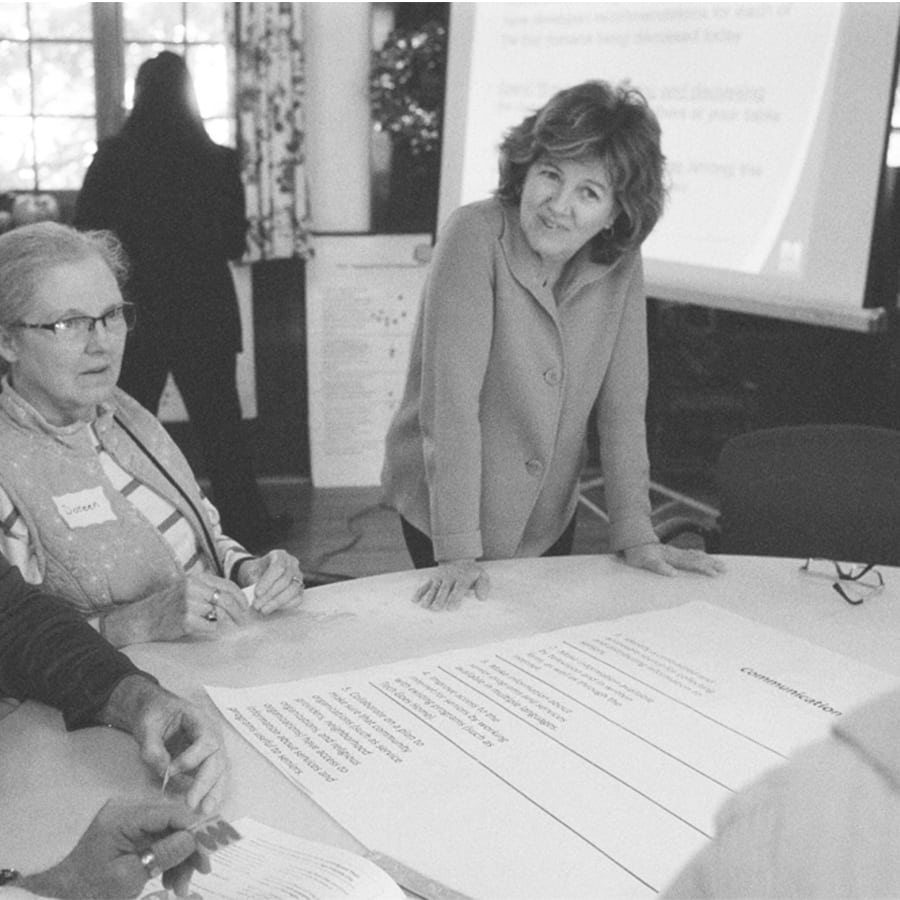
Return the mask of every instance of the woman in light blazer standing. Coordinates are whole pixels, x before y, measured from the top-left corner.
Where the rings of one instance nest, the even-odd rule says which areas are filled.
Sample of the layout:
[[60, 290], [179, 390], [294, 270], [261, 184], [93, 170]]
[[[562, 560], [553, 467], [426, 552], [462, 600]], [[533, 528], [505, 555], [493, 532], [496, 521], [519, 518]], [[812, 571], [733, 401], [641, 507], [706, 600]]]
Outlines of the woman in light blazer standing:
[[579, 477], [585, 462], [587, 427], [595, 403], [612, 548], [630, 565], [671, 576], [678, 568], [714, 575], [722, 565], [704, 553], [660, 544], [651, 525], [645, 415], [648, 374], [645, 298], [640, 247], [662, 213], [664, 162], [657, 119], [638, 90], [592, 80], [560, 92], [506, 135], [500, 149], [500, 182], [494, 197], [458, 208], [439, 235], [416, 326], [404, 396], [387, 435], [383, 483], [387, 499], [399, 512], [406, 542], [416, 568], [437, 566], [416, 592], [415, 601], [434, 609], [454, 607], [469, 590], [486, 597], [487, 577], [478, 560], [569, 554], [573, 543]]

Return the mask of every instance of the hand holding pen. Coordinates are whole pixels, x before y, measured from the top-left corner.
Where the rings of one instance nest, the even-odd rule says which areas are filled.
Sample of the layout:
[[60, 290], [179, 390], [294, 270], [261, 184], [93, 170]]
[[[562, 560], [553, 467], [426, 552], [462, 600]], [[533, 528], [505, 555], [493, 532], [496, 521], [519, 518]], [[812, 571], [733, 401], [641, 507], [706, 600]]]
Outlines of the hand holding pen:
[[138, 743], [143, 760], [168, 786], [170, 779], [180, 792], [185, 793], [184, 801], [192, 808], [208, 814], [218, 809], [224, 795], [227, 773], [227, 763], [222, 736], [215, 718], [199, 706], [170, 693], [150, 678], [142, 675], [132, 675], [123, 679], [114, 690], [100, 717], [100, 721], [131, 733]]
[[219, 808], [225, 791], [227, 772], [227, 763], [220, 733], [213, 719], [197, 707], [182, 702], [171, 694], [173, 701], [164, 708], [160, 705], [146, 717], [140, 730], [135, 734], [141, 749], [141, 754], [147, 765], [161, 775], [163, 794], [172, 781], [180, 792], [186, 792], [184, 799], [188, 806], [208, 815]]
[[11, 883], [36, 894], [61, 898], [114, 897], [136, 897], [149, 879], [162, 875], [164, 886], [180, 897], [188, 896], [191, 876], [195, 871], [210, 872], [210, 865], [204, 842], [210, 842], [201, 832], [206, 823], [180, 803], [168, 802], [150, 803], [125, 800], [109, 800], [99, 811], [70, 853], [56, 865], [40, 873], [18, 876]]

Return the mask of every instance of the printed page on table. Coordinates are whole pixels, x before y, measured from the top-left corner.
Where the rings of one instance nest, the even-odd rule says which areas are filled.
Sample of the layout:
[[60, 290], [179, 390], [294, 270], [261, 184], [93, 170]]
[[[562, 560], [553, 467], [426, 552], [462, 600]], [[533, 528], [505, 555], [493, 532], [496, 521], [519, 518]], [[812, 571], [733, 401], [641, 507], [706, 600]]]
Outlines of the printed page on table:
[[[212, 870], [209, 874], [195, 873], [191, 880], [190, 900], [295, 900], [299, 897], [309, 900], [404, 900], [405, 895], [396, 883], [378, 866], [361, 856], [342, 849], [292, 836], [245, 817], [232, 825], [242, 838], [217, 849], [210, 858]], [[171, 900], [171, 896], [158, 877], [147, 884], [140, 900]]]

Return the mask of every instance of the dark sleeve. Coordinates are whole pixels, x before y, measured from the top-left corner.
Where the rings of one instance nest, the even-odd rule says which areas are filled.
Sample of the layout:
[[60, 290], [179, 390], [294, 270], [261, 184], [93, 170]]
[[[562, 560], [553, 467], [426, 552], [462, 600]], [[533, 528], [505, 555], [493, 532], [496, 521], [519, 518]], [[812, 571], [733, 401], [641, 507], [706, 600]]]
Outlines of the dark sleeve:
[[121, 207], [122, 199], [119, 195], [119, 166], [116, 160], [117, 155], [111, 146], [101, 143], [87, 171], [81, 188], [77, 196], [73, 224], [78, 230], [115, 229], [115, 210]]
[[18, 570], [0, 556], [0, 696], [38, 700], [61, 710], [69, 730], [96, 723], [98, 714], [119, 682], [128, 675], [143, 674], [126, 656], [114, 648], [91, 627], [70, 604], [24, 582]]
[[223, 177], [224, 181], [226, 209], [225, 238], [227, 259], [238, 261], [246, 253], [246, 238], [249, 225], [246, 215], [246, 198], [240, 171], [240, 162], [237, 152], [229, 148], [224, 148], [227, 152], [224, 156]]

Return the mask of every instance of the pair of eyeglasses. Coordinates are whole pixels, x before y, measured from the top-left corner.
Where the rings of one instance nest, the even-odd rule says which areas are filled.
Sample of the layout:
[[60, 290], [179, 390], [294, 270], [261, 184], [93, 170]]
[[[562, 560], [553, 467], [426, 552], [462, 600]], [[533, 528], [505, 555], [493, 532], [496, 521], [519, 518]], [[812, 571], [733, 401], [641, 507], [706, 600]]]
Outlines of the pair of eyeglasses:
[[113, 307], [100, 316], [77, 315], [63, 318], [51, 323], [32, 323], [22, 322], [14, 323], [15, 327], [48, 331], [61, 339], [73, 342], [87, 341], [96, 328], [98, 323], [102, 323], [106, 331], [115, 334], [120, 334], [133, 330], [136, 320], [136, 310], [134, 304], [125, 302]]
[[882, 591], [885, 585], [883, 576], [874, 564], [848, 564], [830, 560], [808, 558], [800, 568], [802, 573], [816, 576], [833, 578], [832, 588], [850, 605], [859, 605], [866, 599]]

